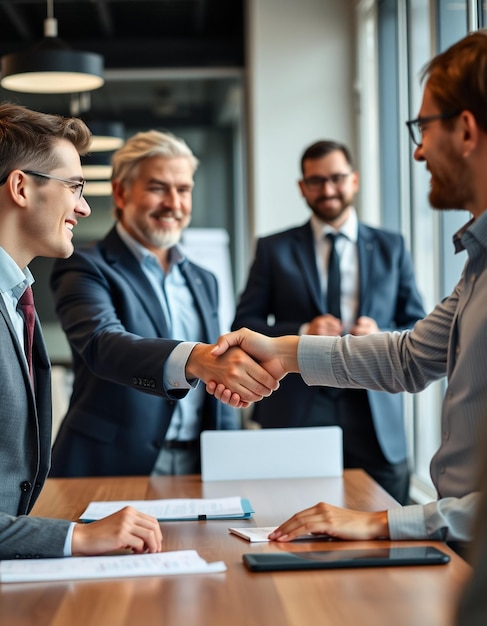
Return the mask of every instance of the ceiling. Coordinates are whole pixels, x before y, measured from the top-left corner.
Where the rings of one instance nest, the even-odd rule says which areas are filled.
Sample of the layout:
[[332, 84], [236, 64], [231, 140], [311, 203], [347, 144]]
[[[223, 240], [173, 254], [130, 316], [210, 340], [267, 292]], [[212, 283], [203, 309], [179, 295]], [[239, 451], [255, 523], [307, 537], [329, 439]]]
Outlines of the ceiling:
[[[88, 110], [87, 115], [99, 119], [117, 119], [134, 128], [215, 125], [227, 119], [235, 88], [240, 85], [244, 64], [244, 0], [53, 0], [53, 16], [58, 20], [58, 36], [73, 49], [100, 53], [105, 59], [105, 85], [81, 100], [81, 112]], [[48, 2], [44, 0], [0, 0], [0, 55], [25, 50], [43, 38], [43, 23], [48, 13]], [[80, 103], [78, 96], [21, 94], [0, 89], [0, 99], [14, 101], [42, 111], [65, 114], [73, 112]]]

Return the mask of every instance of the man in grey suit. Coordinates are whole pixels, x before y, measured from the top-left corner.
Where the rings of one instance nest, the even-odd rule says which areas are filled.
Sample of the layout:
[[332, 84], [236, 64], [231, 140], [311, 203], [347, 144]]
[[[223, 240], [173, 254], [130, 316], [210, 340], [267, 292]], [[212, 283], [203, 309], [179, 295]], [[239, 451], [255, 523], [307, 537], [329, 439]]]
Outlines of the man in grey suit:
[[82, 195], [84, 184], [79, 156], [89, 148], [90, 132], [81, 120], [41, 114], [12, 104], [1, 104], [0, 110], [0, 429], [0, 559], [99, 554], [124, 548], [137, 552], [162, 550], [162, 537], [158, 521], [129, 507], [94, 524], [76, 524], [66, 520], [29, 517], [29, 513], [40, 493], [49, 470], [51, 438], [51, 390], [50, 365], [40, 326], [31, 301], [25, 304], [25, 319], [20, 308], [28, 298], [34, 280], [27, 266], [35, 256], [66, 257], [73, 253], [72, 231], [78, 220], [90, 214], [90, 209]]
[[[99, 243], [76, 250], [69, 259], [56, 262], [52, 276], [52, 284], [57, 311], [72, 349], [74, 377], [73, 391], [67, 413], [54, 444], [51, 476], [65, 476], [194, 474], [200, 472], [200, 432], [205, 429], [232, 429], [239, 428], [234, 410], [205, 393], [204, 386], [190, 379], [205, 378], [217, 364], [209, 353], [210, 347], [199, 342], [214, 342], [220, 334], [218, 315], [218, 288], [215, 276], [187, 259], [178, 243], [191, 218], [193, 178], [198, 162], [184, 141], [169, 134], [153, 130], [135, 134], [114, 154], [112, 179], [116, 224]], [[248, 369], [256, 378], [270, 376], [240, 350], [219, 364], [221, 373]]]
[[[359, 221], [352, 203], [360, 185], [348, 147], [334, 141], [319, 141], [306, 148], [301, 159], [302, 178], [299, 183], [301, 193], [312, 212], [311, 220], [301, 226], [259, 239], [247, 284], [238, 304], [233, 329], [244, 327], [272, 336], [291, 334], [337, 336], [350, 333], [359, 337], [373, 333], [411, 328], [425, 314], [415, 282], [411, 259], [400, 234], [370, 227]], [[252, 417], [264, 427], [288, 427], [338, 425], [343, 429], [344, 467], [362, 467], [403, 505], [408, 500], [409, 478], [402, 400], [401, 395], [369, 390], [349, 390], [307, 386], [299, 375], [291, 374], [282, 381], [279, 390], [254, 407]], [[334, 286], [330, 274], [332, 245], [329, 237], [334, 237], [340, 283]]]
[[[474, 518], [478, 507], [480, 462], [485, 456], [482, 434], [487, 426], [487, 370], [485, 366], [487, 347], [487, 140], [487, 32], [480, 31], [469, 35], [436, 57], [426, 66], [423, 76], [426, 80], [419, 116], [407, 123], [415, 147], [414, 158], [425, 163], [430, 174], [429, 204], [440, 210], [454, 208], [466, 210], [472, 218], [454, 235], [455, 251], [466, 250], [468, 257], [461, 278], [452, 293], [410, 331], [373, 334], [366, 337], [294, 337], [268, 338], [245, 329], [221, 338], [214, 354], [222, 354], [228, 346], [239, 345], [256, 358], [277, 378], [288, 372], [300, 372], [307, 384], [414, 392], [422, 390], [431, 382], [446, 376], [448, 380], [441, 416], [441, 443], [431, 462], [431, 476], [439, 498], [424, 505], [413, 505], [375, 512], [353, 511], [320, 503], [296, 514], [270, 535], [270, 539], [286, 541], [307, 532], [325, 533], [342, 539], [372, 539], [383, 537], [394, 539], [432, 539], [463, 543], [472, 540]], [[224, 385], [214, 380], [207, 389], [224, 400], [230, 396]], [[479, 600], [478, 580], [477, 585], [470, 598]], [[485, 534], [478, 537], [485, 555]], [[470, 605], [473, 619], [478, 605]], [[485, 570], [484, 562], [478, 570], [480, 576]]]

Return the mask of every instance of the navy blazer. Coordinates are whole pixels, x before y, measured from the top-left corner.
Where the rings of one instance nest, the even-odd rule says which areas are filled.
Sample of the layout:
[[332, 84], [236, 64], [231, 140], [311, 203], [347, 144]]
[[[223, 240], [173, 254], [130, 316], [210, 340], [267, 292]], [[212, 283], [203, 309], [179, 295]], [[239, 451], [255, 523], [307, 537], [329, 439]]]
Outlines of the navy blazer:
[[[311, 225], [308, 221], [305, 225], [263, 238], [258, 241], [255, 256], [246, 287], [239, 301], [232, 329], [246, 327], [271, 336], [298, 334], [301, 325], [326, 312], [326, 304], [321, 291]], [[358, 233], [359, 280], [359, 316], [367, 316], [375, 320], [382, 331], [411, 328], [417, 320], [425, 316], [420, 296], [415, 283], [412, 262], [401, 235], [367, 226], [359, 222]], [[253, 418], [265, 427], [300, 427], [319, 389], [307, 386], [298, 374], [291, 374], [282, 380], [279, 390], [255, 405]], [[401, 396], [383, 392], [367, 391], [377, 438], [386, 459], [393, 463], [403, 461], [407, 456]]]
[[[187, 391], [166, 392], [163, 385], [163, 365], [179, 340], [169, 339], [168, 325], [155, 293], [136, 259], [113, 228], [101, 242], [83, 249], [76, 250], [70, 258], [55, 262], [51, 280], [57, 312], [71, 347], [75, 382], [67, 414], [62, 424], [54, 445], [51, 476], [150, 475], [163, 443], [177, 400], [185, 396]], [[213, 274], [185, 259], [180, 267], [193, 296], [204, 329], [204, 342], [213, 343], [219, 336], [217, 281]], [[238, 428], [235, 410], [206, 395], [201, 429]]]

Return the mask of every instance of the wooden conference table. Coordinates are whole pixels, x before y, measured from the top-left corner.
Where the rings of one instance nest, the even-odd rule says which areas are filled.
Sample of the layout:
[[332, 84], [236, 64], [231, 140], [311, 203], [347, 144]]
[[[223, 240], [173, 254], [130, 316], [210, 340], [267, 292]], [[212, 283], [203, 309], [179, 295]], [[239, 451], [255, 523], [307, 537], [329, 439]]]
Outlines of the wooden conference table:
[[138, 500], [142, 499], [239, 496], [249, 498], [256, 515], [249, 521], [211, 521], [163, 523], [166, 550], [196, 549], [207, 562], [223, 560], [228, 568], [225, 573], [88, 581], [69, 581], [45, 583], [0, 584], [0, 624], [34, 626], [309, 626], [315, 623], [324, 626], [448, 626], [460, 589], [469, 572], [469, 566], [441, 543], [427, 542], [449, 553], [452, 560], [448, 565], [266, 573], [249, 573], [242, 564], [242, 554], [283, 550], [289, 551], [407, 545], [418, 545], [422, 542], [352, 542], [309, 541], [286, 544], [253, 544], [227, 533], [228, 526], [274, 526], [298, 511], [321, 500], [364, 510], [389, 508], [397, 504], [361, 470], [347, 470], [342, 478], [235, 481], [202, 483], [199, 476], [148, 478], [49, 479], [34, 510], [35, 515], [76, 519], [91, 500]]

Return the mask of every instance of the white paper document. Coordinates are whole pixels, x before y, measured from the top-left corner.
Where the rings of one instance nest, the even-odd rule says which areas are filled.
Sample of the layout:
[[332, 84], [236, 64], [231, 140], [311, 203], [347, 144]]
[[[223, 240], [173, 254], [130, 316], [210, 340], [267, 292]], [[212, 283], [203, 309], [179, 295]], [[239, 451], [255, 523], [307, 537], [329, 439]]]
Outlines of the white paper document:
[[267, 527], [247, 528], [245, 527], [229, 528], [230, 533], [234, 534], [248, 541], [253, 542], [269, 542], [268, 535], [272, 532], [278, 527], [275, 526], [273, 527]]
[[[238, 536], [250, 542], [269, 542], [268, 535], [275, 530], [277, 526], [272, 527], [255, 527], [251, 528], [243, 527], [236, 527], [228, 528], [229, 532]], [[334, 539], [328, 535], [314, 534], [308, 534], [296, 537], [293, 541], [322, 541], [327, 540], [331, 541]]]
[[102, 579], [126, 577], [156, 576], [199, 573], [216, 573], [226, 571], [226, 566], [222, 561], [209, 563], [202, 559], [195, 549], [152, 554], [56, 558], [48, 559], [16, 560], [0, 561], [0, 583], [19, 582], [52, 581], [79, 579]]
[[79, 518], [84, 521], [92, 521], [100, 519], [117, 511], [128, 505], [133, 507], [142, 512], [152, 516], [161, 521], [178, 520], [187, 520], [247, 518], [254, 514], [249, 501], [238, 497], [226, 497], [213, 499], [188, 499], [180, 498], [174, 499], [127, 501], [99, 501], [91, 502]]

